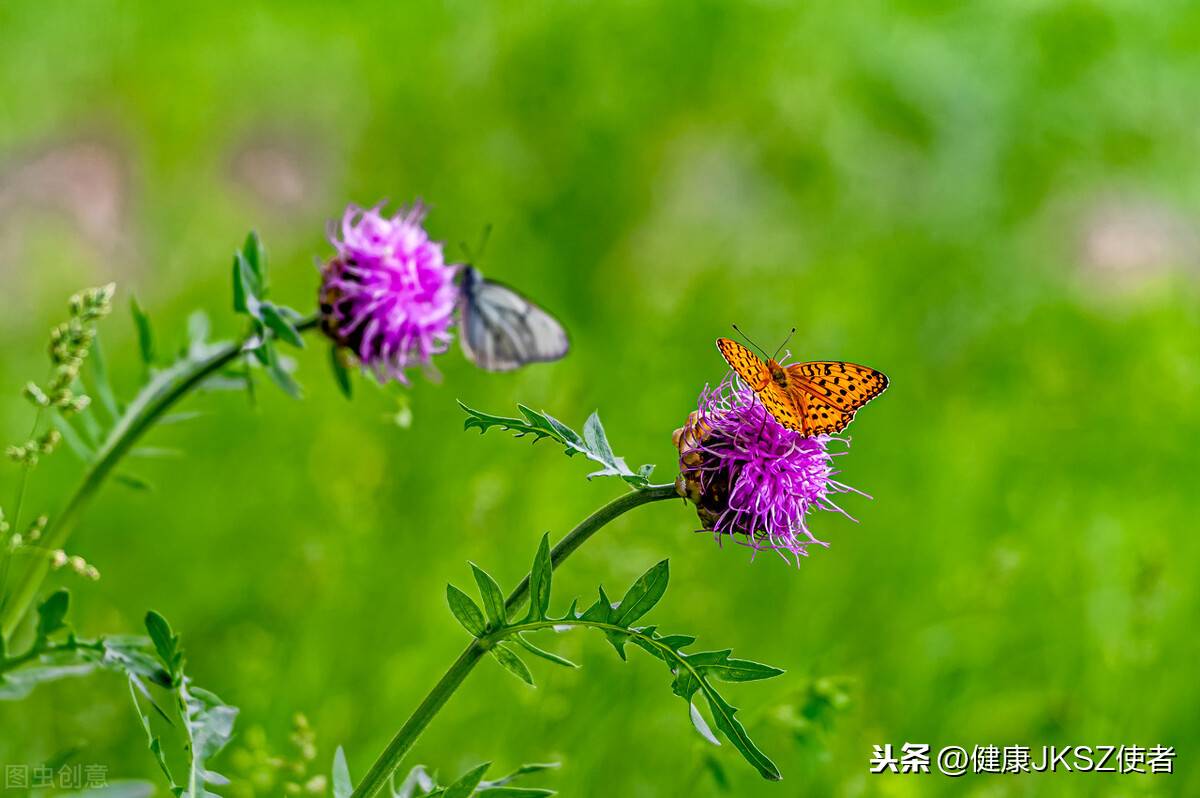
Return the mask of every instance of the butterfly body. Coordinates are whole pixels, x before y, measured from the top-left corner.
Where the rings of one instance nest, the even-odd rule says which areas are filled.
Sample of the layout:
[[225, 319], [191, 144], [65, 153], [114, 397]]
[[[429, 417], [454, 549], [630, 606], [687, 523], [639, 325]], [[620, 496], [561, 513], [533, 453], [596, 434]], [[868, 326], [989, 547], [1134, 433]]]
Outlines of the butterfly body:
[[720, 338], [717, 342], [718, 349], [730, 366], [757, 395], [767, 410], [781, 425], [807, 436], [836, 433], [846, 427], [860, 408], [887, 388], [888, 380], [884, 374], [872, 368], [840, 361], [822, 361], [804, 362], [783, 366], [772, 358], [762, 360], [752, 350], [728, 338]]

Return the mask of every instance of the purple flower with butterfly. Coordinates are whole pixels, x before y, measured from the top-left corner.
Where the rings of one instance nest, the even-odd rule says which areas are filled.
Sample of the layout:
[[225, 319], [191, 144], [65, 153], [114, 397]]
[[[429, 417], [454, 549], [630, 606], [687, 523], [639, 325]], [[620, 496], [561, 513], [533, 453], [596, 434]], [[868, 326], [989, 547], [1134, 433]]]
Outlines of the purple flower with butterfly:
[[833, 450], [836, 445], [849, 446], [849, 439], [827, 435], [805, 436], [778, 423], [758, 399], [754, 391], [731, 373], [715, 389], [706, 386], [685, 426], [675, 431], [675, 443], [680, 453], [680, 472], [676, 481], [677, 492], [695, 504], [703, 529], [712, 532], [719, 543], [727, 537], [756, 551], [770, 549], [788, 560], [808, 556], [809, 545], [829, 546], [811, 533], [807, 519], [815, 509], [849, 515], [832, 500], [838, 493], [862, 493], [836, 480], [833, 458], [846, 452]]
[[322, 329], [337, 345], [349, 351], [383, 383], [392, 379], [408, 386], [407, 368], [430, 365], [433, 357], [448, 350], [456, 323], [460, 326], [462, 352], [476, 365], [488, 371], [507, 371], [530, 363], [557, 360], [569, 349], [565, 330], [557, 320], [513, 289], [483, 277], [472, 265], [446, 264], [442, 243], [431, 239], [423, 225], [425, 208], [419, 203], [386, 217], [380, 205], [367, 210], [351, 204], [330, 239], [338, 254], [323, 267], [319, 296]]
[[339, 344], [352, 351], [363, 366], [370, 369], [381, 382], [393, 379], [407, 385], [406, 368], [428, 365], [434, 355], [446, 351], [451, 341], [458, 292], [455, 282], [456, 268], [445, 264], [442, 243], [431, 240], [423, 226], [424, 208], [418, 204], [389, 216], [380, 213], [381, 205], [367, 210], [351, 205], [344, 214], [337, 234], [330, 237], [338, 254], [324, 266], [319, 296], [324, 331]]

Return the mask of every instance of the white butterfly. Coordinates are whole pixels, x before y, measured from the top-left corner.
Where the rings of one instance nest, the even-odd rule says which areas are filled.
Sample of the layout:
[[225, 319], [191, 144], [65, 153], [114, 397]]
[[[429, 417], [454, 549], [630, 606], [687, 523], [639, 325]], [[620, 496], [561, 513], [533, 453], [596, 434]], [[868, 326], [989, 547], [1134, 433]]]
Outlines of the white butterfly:
[[458, 302], [460, 321], [460, 341], [463, 352], [476, 366], [489, 371], [509, 371], [530, 363], [558, 360], [567, 354], [570, 345], [566, 331], [555, 318], [510, 287], [487, 279], [475, 268], [466, 264], [460, 268], [460, 296]]

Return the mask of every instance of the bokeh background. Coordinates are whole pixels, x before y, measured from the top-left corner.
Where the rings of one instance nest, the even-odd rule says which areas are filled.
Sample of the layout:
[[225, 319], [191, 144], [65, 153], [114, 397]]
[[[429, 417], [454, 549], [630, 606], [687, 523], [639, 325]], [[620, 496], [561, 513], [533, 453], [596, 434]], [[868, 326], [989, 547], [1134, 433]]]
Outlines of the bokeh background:
[[[484, 663], [426, 733], [411, 759], [453, 773], [477, 762], [563, 761], [546, 783], [571, 796], [1197, 795], [1200, 442], [1200, 238], [1200, 7], [1186, 2], [528, 3], [49, 4], [11, 0], [0, 6], [0, 394], [0, 432], [18, 441], [31, 420], [19, 386], [44, 374], [44, 338], [75, 288], [113, 280], [150, 310], [163, 351], [180, 345], [190, 312], [205, 309], [222, 336], [242, 331], [229, 308], [229, 254], [252, 227], [269, 247], [277, 299], [310, 310], [328, 222], [349, 202], [427, 200], [430, 230], [451, 249], [495, 225], [482, 267], [556, 311], [576, 344], [568, 360], [506, 376], [477, 373], [456, 352], [440, 359], [445, 381], [398, 394], [360, 383], [353, 403], [338, 395], [319, 344], [296, 357], [307, 397], [298, 403], [263, 385], [256, 408], [240, 394], [206, 394], [190, 401], [205, 417], [155, 431], [151, 442], [186, 456], [135, 464], [154, 492], [107, 486], [71, 543], [104, 573], [96, 584], [66, 577], [81, 632], [137, 631], [146, 608], [160, 609], [182, 633], [194, 679], [242, 709], [236, 749], [257, 741], [284, 753], [294, 713], [310, 718], [324, 763], [340, 743], [360, 774], [464, 643], [442, 593], [446, 581], [469, 585], [468, 558], [510, 584], [522, 573], [543, 530], [559, 535], [622, 487], [582, 479], [587, 467], [551, 447], [463, 433], [456, 399], [501, 413], [524, 401], [576, 424], [599, 408], [617, 452], [672, 477], [671, 433], [723, 366], [711, 342], [735, 321], [766, 344], [796, 325], [795, 356], [857, 360], [887, 371], [893, 387], [855, 421], [842, 477], [875, 497], [844, 499], [858, 523], [823, 514], [812, 525], [831, 545], [796, 568], [697, 536], [689, 509], [666, 502], [630, 514], [581, 551], [556, 578], [560, 602], [604, 584], [618, 591], [659, 557], [671, 558], [672, 586], [656, 614], [660, 625], [789, 669], [782, 679], [728, 690], [757, 741], [783, 768], [783, 784], [763, 783], [732, 751], [699, 741], [660, 664], [636, 653], [623, 665], [599, 637], [572, 633], [556, 643], [582, 670], [536, 666], [537, 691]], [[123, 778], [157, 775], [119, 676], [50, 684], [22, 703], [0, 705], [0, 762], [38, 762], [69, 746]], [[1171, 744], [1179, 751], [1175, 776], [868, 776], [872, 744]], [[134, 328], [123, 312], [102, 327], [109, 361], [128, 393], [139, 380]], [[37, 470], [28, 506], [54, 511], [79, 471], [65, 452]], [[19, 472], [9, 464], [0, 475], [6, 503]]]

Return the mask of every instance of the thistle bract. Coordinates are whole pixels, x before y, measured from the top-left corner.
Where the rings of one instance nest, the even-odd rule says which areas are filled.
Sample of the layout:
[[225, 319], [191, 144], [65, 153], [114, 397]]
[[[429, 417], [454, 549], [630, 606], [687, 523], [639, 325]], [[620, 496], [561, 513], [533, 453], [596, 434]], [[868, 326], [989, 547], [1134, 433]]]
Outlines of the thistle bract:
[[779, 424], [760, 403], [752, 390], [731, 374], [714, 389], [707, 386], [700, 395], [697, 409], [675, 434], [675, 443], [680, 452], [680, 473], [676, 481], [677, 492], [695, 504], [703, 529], [712, 531], [719, 542], [728, 537], [755, 550], [770, 549], [797, 563], [811, 545], [829, 546], [811, 533], [806, 518], [814, 509], [846, 514], [831, 498], [838, 493], [859, 492], [834, 479], [833, 458], [846, 451], [831, 451], [831, 445], [849, 446], [849, 439], [825, 435], [806, 437]]
[[424, 210], [419, 204], [390, 216], [382, 215], [380, 206], [369, 209], [349, 206], [331, 240], [338, 254], [323, 267], [319, 297], [322, 314], [322, 328], [338, 345], [346, 347], [382, 382], [396, 380], [407, 385], [406, 368], [430, 364], [432, 357], [445, 351], [449, 345], [458, 291], [455, 281], [456, 268], [445, 264], [442, 243], [431, 240], [423, 226]]

